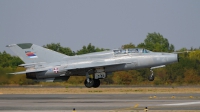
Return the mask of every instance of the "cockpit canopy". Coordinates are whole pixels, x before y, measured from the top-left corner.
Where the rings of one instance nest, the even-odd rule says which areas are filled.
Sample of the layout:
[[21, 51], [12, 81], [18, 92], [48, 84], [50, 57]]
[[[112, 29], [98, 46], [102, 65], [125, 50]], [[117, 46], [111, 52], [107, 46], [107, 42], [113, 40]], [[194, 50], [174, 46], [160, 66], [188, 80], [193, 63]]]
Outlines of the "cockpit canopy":
[[122, 54], [135, 53], [150, 53], [151, 51], [141, 48], [134, 48], [132, 49], [119, 49], [113, 50], [114, 54]]

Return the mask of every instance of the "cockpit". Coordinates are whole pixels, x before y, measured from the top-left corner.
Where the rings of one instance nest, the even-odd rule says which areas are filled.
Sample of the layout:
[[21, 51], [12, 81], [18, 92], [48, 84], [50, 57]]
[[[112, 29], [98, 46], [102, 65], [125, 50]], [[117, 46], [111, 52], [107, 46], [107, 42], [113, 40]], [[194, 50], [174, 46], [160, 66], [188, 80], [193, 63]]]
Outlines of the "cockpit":
[[123, 54], [136, 53], [150, 53], [151, 51], [141, 48], [134, 48], [132, 49], [119, 49], [113, 50], [114, 54]]

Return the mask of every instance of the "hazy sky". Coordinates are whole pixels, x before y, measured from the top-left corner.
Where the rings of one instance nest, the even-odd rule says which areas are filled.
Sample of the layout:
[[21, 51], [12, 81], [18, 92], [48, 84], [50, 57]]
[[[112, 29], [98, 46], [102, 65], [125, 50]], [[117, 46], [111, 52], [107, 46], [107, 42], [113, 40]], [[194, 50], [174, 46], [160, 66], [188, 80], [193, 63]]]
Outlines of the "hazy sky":
[[70, 48], [75, 51], [81, 49], [83, 45], [87, 45], [90, 43], [97, 47], [111, 49], [120, 47], [125, 44], [132, 43], [136, 45], [143, 42], [148, 33], [158, 32], [166, 38], [167, 38], [170, 43], [174, 45], [176, 50], [180, 49], [184, 47], [189, 48], [200, 48], [200, 0], [97, 0], [26, 0], [0, 0], [0, 51], [5, 50], [10, 53], [11, 51], [5, 47], [7, 44], [31, 42], [40, 45], [45, 45], [51, 43], [61, 43], [62, 46]]

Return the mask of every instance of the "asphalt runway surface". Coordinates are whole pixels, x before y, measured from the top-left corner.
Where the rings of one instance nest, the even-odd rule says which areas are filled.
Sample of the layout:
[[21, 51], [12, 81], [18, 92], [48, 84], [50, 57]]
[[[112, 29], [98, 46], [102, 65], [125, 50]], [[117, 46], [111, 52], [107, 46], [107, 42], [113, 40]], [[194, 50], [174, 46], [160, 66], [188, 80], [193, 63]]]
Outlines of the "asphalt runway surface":
[[200, 110], [200, 94], [195, 93], [187, 94], [189, 93], [185, 94], [179, 93], [181, 94], [22, 94], [1, 94], [0, 97], [0, 111], [12, 112], [15, 111], [50, 111], [54, 112], [56, 111], [61, 112], [59, 111], [66, 112], [71, 112], [74, 107], [76, 110], [76, 112], [87, 111], [94, 111], [101, 112], [101, 111], [105, 112], [128, 111], [132, 112], [135, 110], [139, 111], [143, 111], [146, 106], [150, 112], [150, 110]]

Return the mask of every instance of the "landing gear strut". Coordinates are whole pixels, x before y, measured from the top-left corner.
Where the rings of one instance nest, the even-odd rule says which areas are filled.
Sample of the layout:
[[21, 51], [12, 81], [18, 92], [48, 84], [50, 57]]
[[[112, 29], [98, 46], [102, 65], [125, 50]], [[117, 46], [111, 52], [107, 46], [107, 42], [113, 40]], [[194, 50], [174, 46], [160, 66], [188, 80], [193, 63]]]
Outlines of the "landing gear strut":
[[161, 65], [159, 66], [155, 66], [150, 68], [151, 74], [148, 79], [149, 81], [153, 81], [154, 79], [153, 69], [164, 67], [165, 67], [165, 65]]
[[94, 83], [94, 81], [91, 77], [90, 79], [89, 73], [91, 70], [91, 69], [87, 71], [89, 72], [86, 72], [86, 78], [84, 82], [85, 86], [89, 88], [93, 87]]
[[150, 68], [151, 74], [148, 79], [149, 81], [153, 81], [154, 80], [154, 76], [152, 68], [151, 70]]

